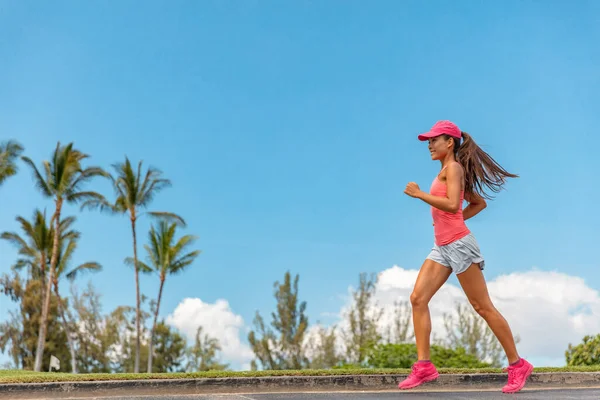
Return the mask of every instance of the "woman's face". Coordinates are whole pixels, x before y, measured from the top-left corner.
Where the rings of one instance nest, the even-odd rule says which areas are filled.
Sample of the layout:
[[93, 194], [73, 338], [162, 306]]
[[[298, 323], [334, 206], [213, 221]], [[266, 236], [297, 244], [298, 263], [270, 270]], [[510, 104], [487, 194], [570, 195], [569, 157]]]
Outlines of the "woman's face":
[[451, 150], [453, 146], [453, 142], [448, 138], [447, 138], [442, 135], [428, 139], [429, 143], [428, 148], [430, 152], [432, 160], [440, 160], [444, 159]]

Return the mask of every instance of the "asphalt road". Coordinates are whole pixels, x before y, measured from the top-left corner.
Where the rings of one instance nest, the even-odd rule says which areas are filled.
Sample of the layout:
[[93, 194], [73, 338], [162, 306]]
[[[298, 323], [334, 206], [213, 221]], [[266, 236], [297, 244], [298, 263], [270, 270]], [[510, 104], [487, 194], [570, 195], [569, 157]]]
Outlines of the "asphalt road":
[[[491, 391], [459, 391], [419, 392], [400, 391], [388, 392], [374, 392], [366, 393], [362, 392], [312, 393], [297, 393], [253, 394], [241, 395], [237, 394], [223, 395], [193, 395], [171, 396], [138, 396], [116, 397], [98, 397], [94, 400], [396, 400], [400, 399], [415, 400], [429, 400], [433, 399], [456, 400], [465, 400], [478, 399], [483, 400], [506, 399], [516, 399], [565, 400], [569, 399], [586, 400], [595, 400], [600, 399], [600, 389], [562, 389], [560, 390], [523, 390], [519, 393], [510, 395], [504, 394], [499, 390]], [[92, 399], [88, 397], [86, 400]]]

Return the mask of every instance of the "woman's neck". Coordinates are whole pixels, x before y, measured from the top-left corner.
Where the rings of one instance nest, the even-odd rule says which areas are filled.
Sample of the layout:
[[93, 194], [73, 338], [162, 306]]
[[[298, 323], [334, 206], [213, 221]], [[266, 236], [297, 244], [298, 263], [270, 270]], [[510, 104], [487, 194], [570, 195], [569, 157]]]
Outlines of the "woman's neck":
[[444, 158], [445, 159], [440, 160], [441, 164], [441, 167], [444, 168], [448, 166], [451, 163], [456, 161], [453, 153], [449, 152], [449, 154], [448, 152]]

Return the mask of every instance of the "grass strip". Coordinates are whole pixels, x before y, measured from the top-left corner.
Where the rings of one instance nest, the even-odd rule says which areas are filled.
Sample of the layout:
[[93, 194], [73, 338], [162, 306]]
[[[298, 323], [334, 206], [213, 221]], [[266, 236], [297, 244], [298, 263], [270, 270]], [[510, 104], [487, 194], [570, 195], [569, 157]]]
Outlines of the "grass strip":
[[[320, 376], [343, 375], [401, 375], [410, 373], [410, 369], [369, 369], [337, 369], [315, 370], [286, 370], [264, 371], [213, 371], [186, 373], [155, 373], [151, 374], [143, 373], [136, 374], [132, 373], [107, 373], [75, 374], [55, 372], [37, 372], [21, 370], [0, 370], [0, 383], [29, 383], [79, 381], [133, 380], [164, 379], [187, 379], [210, 378], [251, 377], [296, 376]], [[540, 373], [547, 372], [600, 372], [600, 365], [596, 366], [560, 367], [543, 367], [535, 368], [534, 372]], [[439, 374], [468, 374], [503, 373], [502, 369], [492, 368], [476, 369], [454, 368], [439, 368]]]

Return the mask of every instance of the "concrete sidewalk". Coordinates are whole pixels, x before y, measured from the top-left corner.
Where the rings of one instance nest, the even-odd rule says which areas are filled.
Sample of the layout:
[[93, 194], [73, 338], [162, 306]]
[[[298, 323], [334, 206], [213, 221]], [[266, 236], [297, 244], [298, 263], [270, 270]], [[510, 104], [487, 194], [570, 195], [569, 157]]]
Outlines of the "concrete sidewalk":
[[[94, 400], [398, 400], [399, 398], [407, 400], [507, 400], [507, 395], [498, 390], [486, 391], [478, 390], [476, 391], [436, 391], [406, 392], [398, 393], [398, 391], [388, 392], [379, 391], [373, 392], [318, 392], [296, 393], [242, 394], [210, 394], [153, 396], [122, 396], [94, 398]], [[600, 399], [600, 389], [527, 389], [520, 392], [515, 396], [508, 396], [508, 398], [518, 397], [519, 400], [596, 400]], [[64, 400], [89, 400], [89, 398], [68, 397]]]
[[[396, 389], [398, 383], [407, 375], [332, 375], [330, 376], [296, 376], [174, 379], [64, 382], [21, 384], [0, 384], [0, 399], [54, 399], [70, 397], [85, 398], [117, 396], [151, 396], [230, 393], [274, 393], [356, 391], [388, 391]], [[439, 390], [449, 391], [501, 389], [507, 379], [507, 374], [442, 374], [436, 381], [428, 383], [409, 392]], [[545, 388], [600, 388], [600, 372], [569, 372], [567, 373], [533, 373], [526, 384], [526, 389]]]

